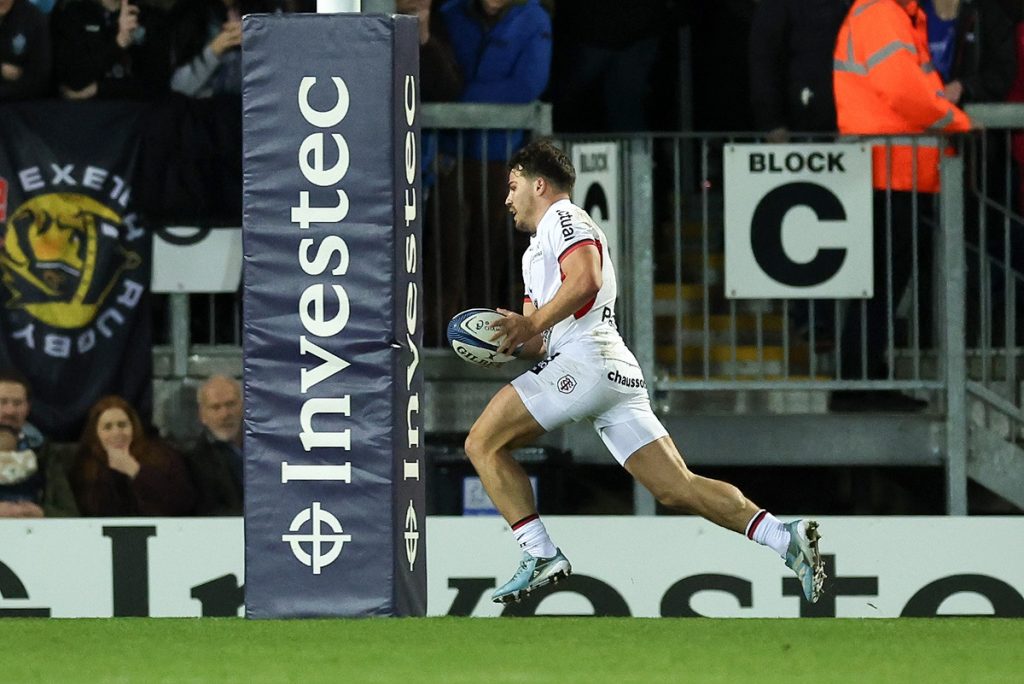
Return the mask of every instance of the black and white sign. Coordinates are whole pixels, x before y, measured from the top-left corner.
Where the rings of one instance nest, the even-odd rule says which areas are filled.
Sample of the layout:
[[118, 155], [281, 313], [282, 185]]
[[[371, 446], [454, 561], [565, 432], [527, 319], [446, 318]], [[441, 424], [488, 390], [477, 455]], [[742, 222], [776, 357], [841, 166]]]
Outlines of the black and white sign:
[[607, 239], [606, 249], [617, 268], [622, 262], [619, 247], [621, 237], [619, 188], [622, 182], [619, 164], [619, 143], [612, 142], [577, 143], [571, 147], [572, 161], [576, 171], [576, 182], [573, 194], [573, 202], [585, 210], [603, 230]]
[[792, 145], [727, 145], [724, 150], [725, 242], [725, 285], [728, 298], [866, 298], [872, 296], [872, 203], [870, 147], [862, 144], [796, 144]]
[[202, 227], [171, 226], [155, 230], [153, 236], [153, 262], [151, 290], [158, 293], [179, 292], [236, 292], [240, 284], [242, 268], [242, 236], [240, 227]]

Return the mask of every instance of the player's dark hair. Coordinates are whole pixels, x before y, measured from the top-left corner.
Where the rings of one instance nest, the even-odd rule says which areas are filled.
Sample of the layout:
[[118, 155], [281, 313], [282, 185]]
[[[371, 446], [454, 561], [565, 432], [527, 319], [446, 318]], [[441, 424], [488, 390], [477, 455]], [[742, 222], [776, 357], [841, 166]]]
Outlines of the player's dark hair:
[[524, 176], [537, 177], [542, 177], [561, 190], [571, 193], [576, 179], [575, 170], [567, 154], [548, 139], [539, 139], [531, 142], [515, 153], [509, 163], [509, 170], [519, 170]]

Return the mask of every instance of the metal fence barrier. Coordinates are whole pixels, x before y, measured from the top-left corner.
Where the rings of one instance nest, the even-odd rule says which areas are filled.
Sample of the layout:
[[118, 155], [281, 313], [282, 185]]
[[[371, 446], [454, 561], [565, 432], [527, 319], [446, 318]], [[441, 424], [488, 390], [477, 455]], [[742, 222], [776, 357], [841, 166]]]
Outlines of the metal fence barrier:
[[[979, 426], [986, 437], [1012, 446], [1024, 429], [1018, 328], [1024, 321], [1018, 310], [1023, 279], [1021, 164], [1024, 160], [1024, 106], [973, 107], [970, 112], [987, 130], [944, 141], [959, 151], [942, 157], [942, 193], [911, 193], [906, 251], [893, 251], [900, 224], [896, 216], [879, 233], [887, 284], [881, 320], [869, 320], [865, 300], [731, 299], [724, 292], [724, 240], [723, 151], [729, 144], [760, 141], [752, 135], [650, 134], [607, 136], [565, 136], [561, 141], [570, 153], [576, 145], [604, 141], [618, 145], [619, 204], [611, 209], [622, 227], [618, 265], [620, 290], [618, 321], [659, 396], [728, 390], [837, 392], [869, 389], [907, 392], [930, 399], [933, 413], [944, 425], [949, 512], [965, 513], [969, 442]], [[539, 105], [428, 105], [424, 107], [425, 310], [427, 347], [442, 348], [444, 327], [451, 314], [470, 306], [514, 306], [522, 287], [518, 264], [524, 246], [501, 203], [506, 190], [505, 160], [514, 150], [512, 140], [480, 145], [480, 133], [523, 129], [534, 135], [551, 135], [550, 108]], [[173, 295], [162, 307], [163, 355], [179, 361], [157, 365], [173, 377], [195, 376], [206, 355], [227, 357], [240, 345], [238, 300], [231, 295]], [[868, 359], [865, 329], [881, 325], [885, 372], [875, 372]], [[886, 216], [902, 210], [886, 195]], [[859, 318], [860, 336], [848, 334], [847, 327]]]

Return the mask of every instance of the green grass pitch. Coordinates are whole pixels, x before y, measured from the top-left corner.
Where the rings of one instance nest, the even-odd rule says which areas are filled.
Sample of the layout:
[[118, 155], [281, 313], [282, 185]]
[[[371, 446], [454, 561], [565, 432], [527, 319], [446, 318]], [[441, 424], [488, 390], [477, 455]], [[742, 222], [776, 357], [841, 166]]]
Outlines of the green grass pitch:
[[261, 621], [226, 619], [0, 619], [0, 639], [4, 654], [0, 662], [0, 682], [466, 682], [787, 682], [1024, 682], [1024, 620], [987, 618], [887, 619], [658, 619], [542, 617], [538, 618], [457, 618]]

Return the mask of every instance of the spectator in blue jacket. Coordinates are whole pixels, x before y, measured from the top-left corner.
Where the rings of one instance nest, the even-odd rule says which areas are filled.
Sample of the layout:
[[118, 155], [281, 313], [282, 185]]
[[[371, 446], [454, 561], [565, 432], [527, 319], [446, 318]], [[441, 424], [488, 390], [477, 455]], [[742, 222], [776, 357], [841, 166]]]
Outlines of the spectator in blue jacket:
[[919, 4], [927, 17], [929, 46], [932, 63], [943, 79], [945, 97], [955, 104], [978, 102], [1004, 102], [1015, 77], [1017, 64], [1014, 40], [1014, 25], [1004, 8], [1001, 0], [923, 0]]
[[[464, 78], [464, 89], [459, 100], [465, 102], [518, 104], [536, 101], [545, 90], [549, 81], [552, 50], [550, 17], [537, 0], [449, 0], [441, 10], [453, 49]], [[523, 134], [508, 135], [492, 135], [488, 137], [488, 159], [501, 161], [504, 173], [504, 161], [522, 144]], [[479, 156], [479, 145], [467, 148], [473, 156]]]
[[[444, 139], [437, 188], [446, 234], [436, 237], [444, 247], [425, 239], [429, 263], [433, 251], [444, 256], [444, 263], [432, 265], [445, 281], [436, 284], [442, 296], [442, 323], [464, 306], [466, 283], [473, 283], [474, 306], [513, 306], [515, 292], [522, 287], [518, 277], [517, 249], [508, 215], [502, 203], [494, 200], [507, 195], [507, 158], [524, 143], [523, 131], [486, 133], [486, 146], [480, 133], [465, 135], [461, 166], [451, 161], [459, 146], [453, 138]], [[460, 102], [520, 104], [536, 101], [547, 87], [550, 76], [552, 49], [550, 17], [538, 0], [448, 0], [440, 10], [464, 83]]]

